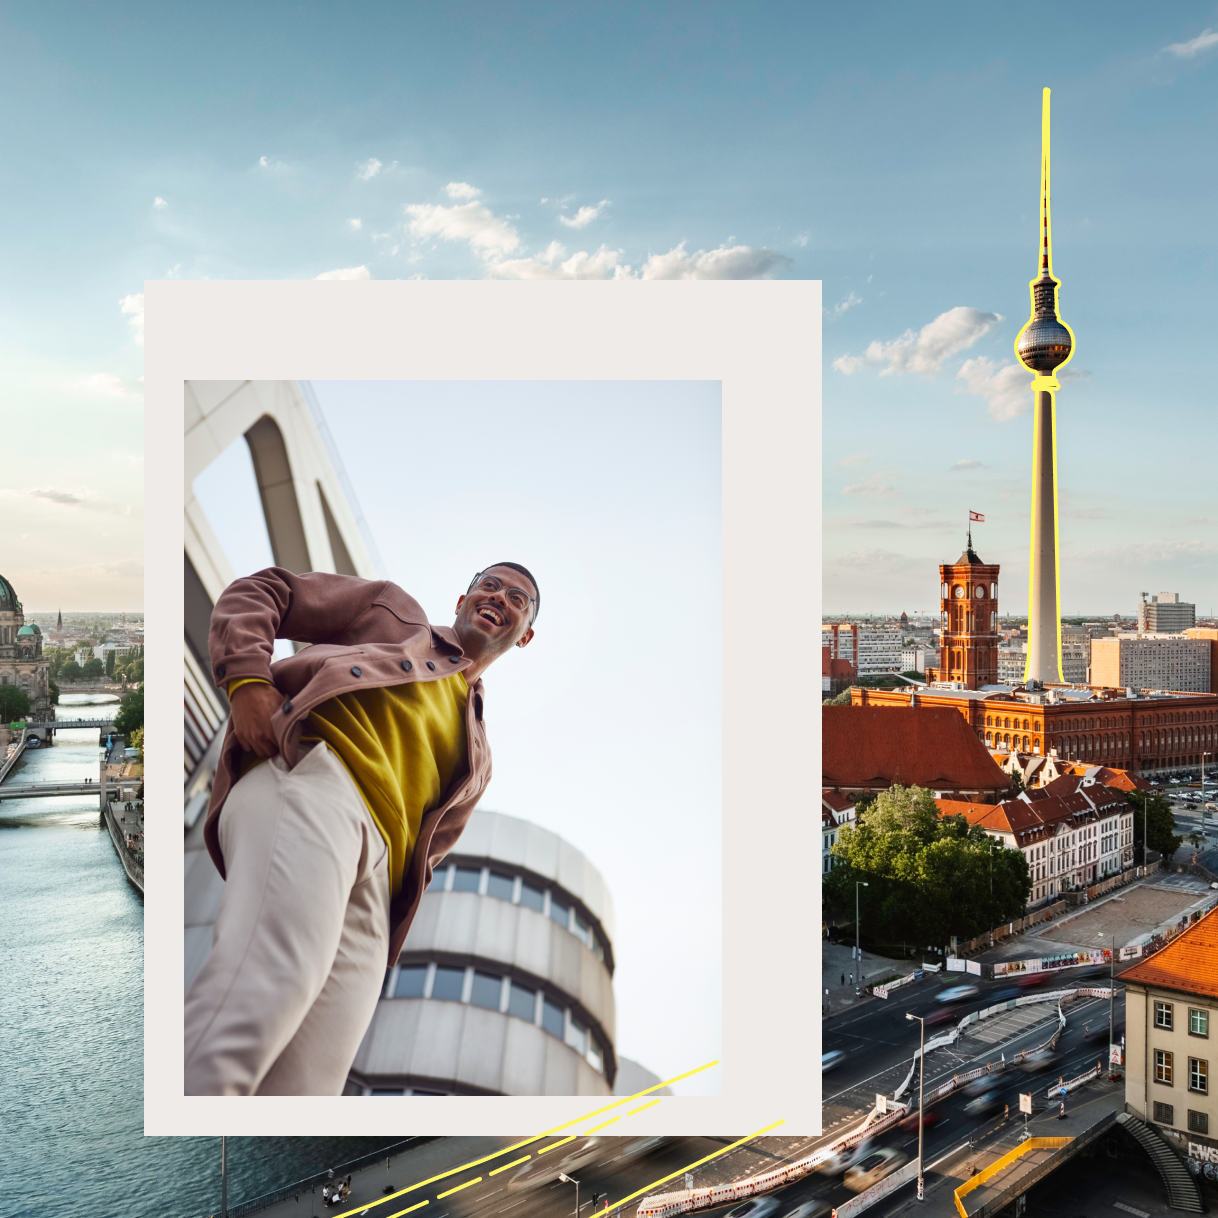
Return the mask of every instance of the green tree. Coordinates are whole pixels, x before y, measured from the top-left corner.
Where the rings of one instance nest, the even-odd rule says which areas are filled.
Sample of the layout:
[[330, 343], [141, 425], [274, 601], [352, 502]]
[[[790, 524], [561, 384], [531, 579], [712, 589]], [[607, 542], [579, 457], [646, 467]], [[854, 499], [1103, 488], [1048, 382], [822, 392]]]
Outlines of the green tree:
[[143, 690], [139, 689], [124, 696], [114, 720], [115, 731], [125, 736], [130, 740], [132, 732], [144, 727], [144, 705]]
[[1144, 827], [1147, 836], [1149, 849], [1158, 852], [1169, 862], [1182, 843], [1183, 837], [1174, 833], [1175, 821], [1170, 804], [1163, 795], [1156, 792], [1131, 791], [1127, 793], [1127, 798], [1134, 810], [1134, 856], [1137, 863], [1141, 862]]
[[83, 671], [79, 665], [73, 659], [64, 664], [61, 668], [58, 675], [67, 683], [72, 683], [80, 680], [83, 676]]
[[116, 659], [116, 651], [107, 651], [105, 654], [105, 670], [107, 677], [113, 678], [114, 674]]
[[48, 684], [49, 688], [49, 698], [52, 705], [58, 704], [59, 698], [59, 687], [55, 681], [50, 680]]
[[833, 851], [838, 863], [822, 880], [825, 904], [853, 920], [857, 881], [865, 881], [869, 887], [857, 890], [865, 941], [946, 943], [953, 934], [966, 939], [1022, 914], [1031, 890], [1029, 871], [1021, 851], [1010, 849], [961, 817], [941, 818], [932, 793], [923, 788], [895, 786], [879, 794], [872, 805], [857, 808], [855, 824], [843, 826]]
[[29, 696], [21, 688], [11, 685], [0, 685], [0, 722], [8, 723], [24, 719], [28, 715], [30, 708]]
[[95, 657], [88, 660], [84, 666], [83, 673], [85, 679], [93, 679], [102, 676], [104, 672], [104, 665], [100, 659]]
[[833, 706], [851, 705], [851, 689], [847, 688], [834, 697], [823, 702], [822, 705]]

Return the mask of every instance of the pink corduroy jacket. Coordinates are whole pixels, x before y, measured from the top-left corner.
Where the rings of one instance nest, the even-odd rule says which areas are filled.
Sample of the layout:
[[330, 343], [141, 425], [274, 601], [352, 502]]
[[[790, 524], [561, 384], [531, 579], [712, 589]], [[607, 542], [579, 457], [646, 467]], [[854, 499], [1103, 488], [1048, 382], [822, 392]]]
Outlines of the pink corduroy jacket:
[[[256, 677], [271, 682], [284, 698], [271, 723], [283, 759], [290, 768], [298, 761], [300, 740], [310, 710], [330, 698], [356, 690], [441, 679], [470, 667], [452, 628], [431, 625], [419, 603], [394, 583], [319, 572], [297, 574], [276, 566], [234, 581], [221, 595], [212, 613], [209, 646], [213, 678], [221, 690], [234, 680]], [[465, 774], [446, 792], [441, 805], [425, 814], [402, 885], [391, 904], [389, 963], [394, 964], [436, 865], [453, 849], [491, 777], [491, 758], [483, 717], [483, 684], [480, 678], [470, 688], [466, 713], [468, 756]], [[218, 839], [218, 820], [239, 770], [243, 752], [229, 722], [213, 786], [204, 831], [206, 846], [222, 877], [226, 869]], [[275, 638], [311, 644], [289, 658], [271, 663]]]

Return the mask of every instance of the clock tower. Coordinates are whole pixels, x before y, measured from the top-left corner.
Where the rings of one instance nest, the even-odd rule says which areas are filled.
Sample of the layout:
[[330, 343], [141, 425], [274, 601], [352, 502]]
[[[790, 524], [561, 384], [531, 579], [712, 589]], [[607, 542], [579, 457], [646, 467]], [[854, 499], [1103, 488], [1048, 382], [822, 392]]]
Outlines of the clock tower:
[[996, 564], [984, 564], [973, 550], [970, 535], [965, 551], [955, 563], [940, 565], [941, 592], [940, 667], [927, 672], [928, 680], [961, 682], [966, 689], [974, 690], [998, 682], [998, 633], [997, 584], [1000, 567]]

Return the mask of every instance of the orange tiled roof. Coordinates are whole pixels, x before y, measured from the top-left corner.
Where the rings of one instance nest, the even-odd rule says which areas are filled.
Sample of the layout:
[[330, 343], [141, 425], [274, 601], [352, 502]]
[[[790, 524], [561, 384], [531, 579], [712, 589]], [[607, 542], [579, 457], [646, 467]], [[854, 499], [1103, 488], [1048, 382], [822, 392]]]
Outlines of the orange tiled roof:
[[935, 789], [980, 790], [1009, 789], [1010, 777], [997, 766], [983, 743], [957, 709], [936, 707], [828, 706], [822, 708], [822, 759], [823, 787], [887, 787], [897, 783]]
[[1178, 990], [1218, 998], [1218, 906], [1153, 956], [1122, 972], [1121, 981]]

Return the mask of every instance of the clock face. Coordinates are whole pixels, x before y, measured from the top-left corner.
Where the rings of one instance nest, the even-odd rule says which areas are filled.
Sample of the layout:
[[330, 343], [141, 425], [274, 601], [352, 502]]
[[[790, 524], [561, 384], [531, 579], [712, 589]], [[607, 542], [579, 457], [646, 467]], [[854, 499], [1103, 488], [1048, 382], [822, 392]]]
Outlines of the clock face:
[[974, 590], [974, 596], [978, 599], [984, 598], [986, 589], [984, 585], [977, 585]]
[[964, 597], [965, 593], [965, 589], [961, 586], [957, 585], [954, 589], [954, 596], [959, 599]]

